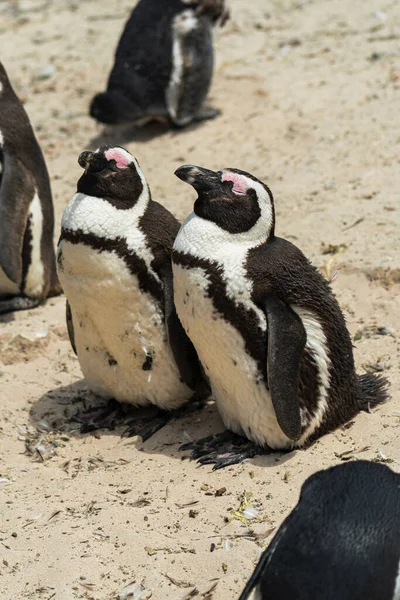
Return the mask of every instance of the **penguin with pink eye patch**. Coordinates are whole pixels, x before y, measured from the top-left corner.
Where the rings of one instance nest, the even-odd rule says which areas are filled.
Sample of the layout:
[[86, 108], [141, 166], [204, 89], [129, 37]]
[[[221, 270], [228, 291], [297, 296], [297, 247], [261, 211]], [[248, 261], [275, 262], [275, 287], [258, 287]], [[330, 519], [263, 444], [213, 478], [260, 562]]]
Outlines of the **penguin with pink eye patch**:
[[171, 256], [173, 242], [179, 229], [179, 222], [163, 207], [152, 200], [148, 184], [135, 157], [121, 147], [102, 146], [94, 152], [83, 152], [79, 157], [79, 163], [85, 170], [78, 182], [77, 191], [64, 211], [57, 255], [57, 270], [67, 301], [67, 323], [70, 340], [89, 388], [97, 395], [110, 401], [107, 405], [95, 408], [75, 417], [82, 425], [83, 431], [104, 427], [113, 428], [132, 414], [125, 405], [155, 408], [148, 415], [136, 414], [126, 433], [140, 436], [145, 440], [173, 416], [179, 416], [179, 409], [191, 400], [202, 401], [209, 392], [197, 355], [178, 318], [174, 307]]
[[273, 196], [268, 187], [251, 174], [235, 169], [226, 169], [216, 172], [189, 164], [178, 169], [175, 175], [194, 187], [198, 195], [192, 212], [182, 225], [174, 243], [173, 254], [174, 298], [178, 315], [196, 350], [210, 382], [212, 392], [227, 432], [182, 446], [203, 463], [220, 468], [272, 450], [286, 451], [301, 447], [352, 419], [358, 412], [380, 404], [387, 398], [385, 379], [369, 374], [358, 376], [355, 371], [351, 341], [343, 315], [328, 283], [297, 247], [285, 240], [275, 236], [275, 220]]

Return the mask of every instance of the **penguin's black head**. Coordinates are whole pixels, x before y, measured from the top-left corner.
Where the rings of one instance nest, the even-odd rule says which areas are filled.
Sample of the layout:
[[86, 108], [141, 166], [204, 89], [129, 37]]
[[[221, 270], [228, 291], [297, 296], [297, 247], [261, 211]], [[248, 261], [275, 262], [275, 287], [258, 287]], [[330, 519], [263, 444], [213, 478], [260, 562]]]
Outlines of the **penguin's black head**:
[[197, 216], [215, 223], [220, 227], [232, 234], [248, 232], [257, 224], [262, 223], [266, 239], [274, 235], [274, 206], [272, 193], [266, 185], [247, 172], [236, 169], [228, 168], [216, 172], [203, 168], [191, 165], [185, 165], [174, 171], [177, 177], [193, 186], [198, 193], [198, 197], [194, 205], [194, 211]]
[[104, 198], [110, 201], [116, 201], [121, 208], [129, 208], [133, 206], [141, 195], [144, 189], [148, 190], [146, 181], [140, 169], [139, 164], [135, 157], [122, 147], [103, 145], [94, 152], [88, 151], [82, 152], [78, 159], [80, 166], [84, 168], [85, 172], [78, 181], [77, 191], [92, 196]]

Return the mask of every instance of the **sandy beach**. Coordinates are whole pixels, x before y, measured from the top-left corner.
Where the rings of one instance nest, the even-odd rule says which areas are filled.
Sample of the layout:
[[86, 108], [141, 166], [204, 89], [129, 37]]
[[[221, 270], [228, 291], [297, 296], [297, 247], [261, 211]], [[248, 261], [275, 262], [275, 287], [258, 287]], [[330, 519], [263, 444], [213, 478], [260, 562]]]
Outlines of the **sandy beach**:
[[[332, 286], [342, 308], [353, 340], [358, 372], [382, 372], [390, 381], [391, 400], [371, 414], [363, 413], [345, 427], [319, 440], [310, 449], [265, 456], [217, 472], [184, 459], [180, 444], [224, 429], [214, 404], [191, 417], [171, 422], [146, 442], [121, 437], [122, 429], [82, 435], [70, 416], [93, 402], [69, 342], [65, 321], [65, 297], [52, 298], [40, 308], [0, 318], [0, 597], [5, 600], [125, 600], [142, 598], [184, 600], [197, 588], [197, 598], [236, 600], [259, 556], [297, 500], [302, 483], [314, 471], [357, 458], [384, 462], [400, 473], [400, 112], [400, 3], [392, 1], [353, 0], [230, 0], [232, 19], [215, 33], [216, 68], [209, 102], [223, 111], [218, 119], [173, 132], [157, 124], [143, 130], [125, 129], [105, 130], [87, 115], [91, 96], [104, 88], [119, 36], [134, 2], [123, 0], [114, 5], [106, 0], [0, 2], [0, 56], [35, 128], [51, 177], [56, 216], [55, 244], [59, 237], [61, 214], [75, 191], [82, 170], [76, 160], [82, 150], [94, 150], [102, 141], [123, 145], [138, 158], [155, 198], [182, 220], [191, 212], [195, 194], [174, 176], [174, 169], [187, 162], [215, 169], [234, 167], [249, 171], [269, 185], [275, 197], [277, 235], [293, 241], [328, 277], [337, 271]], [[244, 521], [239, 510], [245, 493], [250, 505], [259, 509], [255, 519]], [[21, 9], [10, 13], [10, 4]]]

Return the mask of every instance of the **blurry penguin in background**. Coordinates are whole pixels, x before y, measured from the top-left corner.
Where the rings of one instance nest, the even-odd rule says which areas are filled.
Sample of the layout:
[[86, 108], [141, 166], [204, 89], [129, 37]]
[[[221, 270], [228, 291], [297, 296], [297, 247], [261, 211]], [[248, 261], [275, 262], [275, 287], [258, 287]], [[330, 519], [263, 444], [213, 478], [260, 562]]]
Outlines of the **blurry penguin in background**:
[[168, 121], [172, 126], [183, 127], [192, 122], [217, 117], [220, 111], [204, 105], [212, 80], [214, 58], [213, 53], [212, 26], [219, 21], [222, 26], [229, 17], [224, 0], [140, 0], [130, 16], [116, 50], [115, 62], [108, 81], [107, 90], [93, 97], [89, 114], [96, 120], [106, 124], [117, 124], [132, 123], [140, 125], [155, 119]]
[[355, 461], [346, 464], [338, 465], [312, 475], [302, 486], [299, 502], [283, 523], [269, 546], [263, 554], [239, 600], [247, 600], [254, 588], [257, 600], [277, 599], [282, 600], [400, 600], [400, 476], [384, 465], [365, 461]]
[[54, 217], [52, 197], [49, 178], [44, 158], [27, 115], [12, 87], [4, 67], [0, 61], [0, 314], [34, 308], [48, 297], [61, 293], [61, 288], [57, 279], [53, 241]]

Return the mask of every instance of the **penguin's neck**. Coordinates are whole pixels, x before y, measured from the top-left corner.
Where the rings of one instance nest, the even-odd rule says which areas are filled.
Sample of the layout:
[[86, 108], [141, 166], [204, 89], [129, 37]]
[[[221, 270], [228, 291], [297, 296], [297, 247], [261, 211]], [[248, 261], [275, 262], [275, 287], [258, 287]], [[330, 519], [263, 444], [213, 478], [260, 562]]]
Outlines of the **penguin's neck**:
[[174, 249], [180, 252], [218, 262], [224, 262], [230, 256], [234, 256], [241, 255], [246, 256], [249, 250], [267, 242], [270, 234], [270, 230], [263, 220], [259, 219], [255, 225], [249, 230], [241, 233], [233, 234], [223, 229], [211, 221], [201, 218], [192, 212], [182, 225], [174, 245]]
[[88, 195], [80, 192], [76, 193], [69, 204], [66, 208], [62, 220], [62, 228], [65, 229], [75, 231], [79, 230], [89, 234], [93, 234], [101, 238], [114, 239], [123, 237], [127, 237], [131, 230], [139, 227], [140, 220], [148, 208], [150, 201], [150, 196], [147, 185], [146, 185], [137, 201], [131, 208], [125, 209], [119, 209], [106, 199]]

